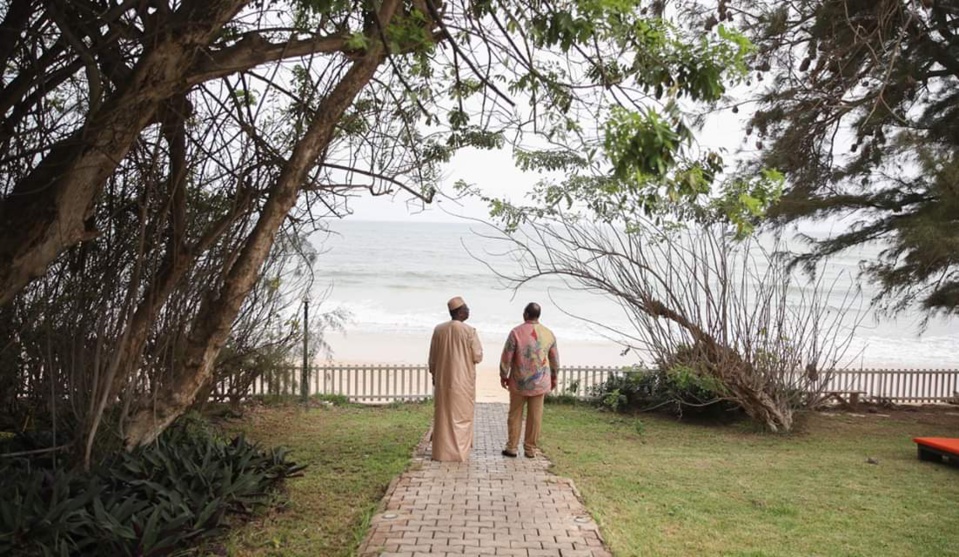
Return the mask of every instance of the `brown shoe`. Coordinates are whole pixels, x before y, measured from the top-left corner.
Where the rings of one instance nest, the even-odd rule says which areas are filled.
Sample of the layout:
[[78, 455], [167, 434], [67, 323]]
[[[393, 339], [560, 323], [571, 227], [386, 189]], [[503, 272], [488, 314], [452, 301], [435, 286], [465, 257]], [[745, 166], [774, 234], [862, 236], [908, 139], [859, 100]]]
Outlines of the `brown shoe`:
[[524, 456], [528, 458], [535, 458], [537, 455], [538, 451], [534, 449], [530, 450], [528, 450], [524, 448]]
[[504, 449], [501, 454], [504, 456], [512, 458], [516, 458], [518, 456], [516, 452], [512, 452]]

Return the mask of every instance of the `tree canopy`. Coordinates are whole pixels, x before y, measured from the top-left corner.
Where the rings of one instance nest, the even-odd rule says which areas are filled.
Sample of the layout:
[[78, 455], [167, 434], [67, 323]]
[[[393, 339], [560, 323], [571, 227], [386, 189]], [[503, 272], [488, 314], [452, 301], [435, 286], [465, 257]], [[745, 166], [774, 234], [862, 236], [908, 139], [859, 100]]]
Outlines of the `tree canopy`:
[[865, 274], [879, 285], [886, 309], [899, 310], [917, 303], [930, 314], [959, 314], [959, 60], [959, 3], [954, 1], [848, 0], [804, 0], [796, 2], [722, 2], [698, 13], [695, 20], [705, 28], [731, 18], [746, 30], [757, 48], [750, 83], [759, 91], [747, 126], [758, 152], [744, 171], [747, 176], [762, 168], [776, 168], [787, 176], [787, 186], [781, 199], [768, 213], [776, 226], [804, 219], [848, 219], [854, 226], [830, 239], [817, 239], [808, 262], [866, 242], [881, 242], [886, 246], [879, 260], [866, 262]]
[[[749, 45], [730, 29], [683, 31], [662, 17], [661, 5], [601, 0], [523, 2], [406, 0], [195, 0], [138, 2], [1, 0], [0, 146], [0, 310], [5, 317], [1, 380], [19, 390], [28, 384], [39, 405], [47, 395], [69, 398], [80, 450], [89, 459], [100, 424], [108, 417], [128, 446], [148, 443], [210, 387], [217, 359], [282, 234], [290, 247], [321, 218], [347, 213], [349, 196], [402, 193], [426, 202], [435, 194], [442, 166], [458, 148], [513, 145], [531, 166], [561, 168], [576, 155], [583, 171], [572, 174], [568, 196], [589, 200], [594, 191], [627, 192], [628, 202], [650, 207], [659, 199], [698, 193], [712, 172], [709, 156], [676, 157], [690, 145], [677, 102], [716, 100], [724, 91], [723, 81], [739, 74]], [[649, 176], [672, 175], [673, 184], [660, 191]], [[598, 180], [610, 162], [615, 173]]]

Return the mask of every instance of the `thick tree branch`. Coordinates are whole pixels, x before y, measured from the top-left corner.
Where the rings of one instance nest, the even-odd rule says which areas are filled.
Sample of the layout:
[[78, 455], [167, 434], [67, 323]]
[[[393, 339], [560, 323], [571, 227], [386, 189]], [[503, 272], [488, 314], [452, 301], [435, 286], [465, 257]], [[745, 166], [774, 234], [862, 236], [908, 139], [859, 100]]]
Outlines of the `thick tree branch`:
[[53, 147], [41, 163], [14, 187], [10, 196], [0, 201], [0, 306], [5, 305], [32, 279], [42, 274], [48, 265], [65, 249], [95, 236], [95, 231], [87, 230], [86, 223], [105, 181], [114, 171], [142, 130], [154, 117], [159, 106], [172, 95], [183, 90], [185, 73], [192, 65], [198, 48], [208, 45], [249, 0], [193, 0], [184, 3], [173, 17], [166, 33], [159, 37], [137, 65], [130, 83], [107, 100], [101, 110], [79, 130]]
[[318, 54], [328, 54], [346, 51], [348, 35], [328, 36], [274, 43], [264, 39], [261, 33], [253, 32], [245, 35], [235, 44], [218, 51], [208, 52], [200, 56], [186, 79], [188, 85], [194, 85], [238, 72], [246, 71], [259, 65]]

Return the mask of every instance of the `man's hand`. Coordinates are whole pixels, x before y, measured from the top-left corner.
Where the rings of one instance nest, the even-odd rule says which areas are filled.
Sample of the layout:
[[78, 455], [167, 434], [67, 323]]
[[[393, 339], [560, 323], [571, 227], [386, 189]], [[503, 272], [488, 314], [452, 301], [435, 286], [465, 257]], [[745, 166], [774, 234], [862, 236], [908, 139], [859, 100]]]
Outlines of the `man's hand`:
[[556, 389], [557, 385], [557, 377], [555, 376], [551, 376], [551, 391]]
[[502, 388], [504, 389], [508, 389], [509, 383], [509, 379], [501, 376], [500, 380]]

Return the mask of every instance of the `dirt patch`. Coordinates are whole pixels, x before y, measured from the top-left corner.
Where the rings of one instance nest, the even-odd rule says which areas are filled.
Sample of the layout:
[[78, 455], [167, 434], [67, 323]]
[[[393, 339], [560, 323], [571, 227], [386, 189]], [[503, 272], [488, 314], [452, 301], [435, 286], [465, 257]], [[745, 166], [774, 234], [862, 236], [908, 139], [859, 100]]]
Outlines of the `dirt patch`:
[[818, 412], [824, 415], [840, 415], [863, 418], [879, 418], [902, 423], [913, 423], [959, 428], [959, 406], [938, 404], [916, 405], [901, 405], [861, 403], [854, 411], [839, 407], [822, 409]]

